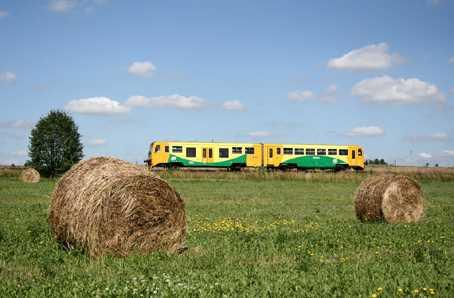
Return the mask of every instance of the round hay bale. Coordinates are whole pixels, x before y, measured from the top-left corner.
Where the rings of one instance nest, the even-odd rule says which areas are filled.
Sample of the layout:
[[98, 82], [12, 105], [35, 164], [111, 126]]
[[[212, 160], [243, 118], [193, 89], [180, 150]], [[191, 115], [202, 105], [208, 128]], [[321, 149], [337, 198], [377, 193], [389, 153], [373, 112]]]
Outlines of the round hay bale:
[[364, 222], [367, 221], [379, 221], [384, 220], [389, 223], [410, 223], [417, 222], [422, 218], [424, 211], [424, 201], [422, 189], [417, 182], [403, 175], [381, 175], [371, 177], [363, 181], [358, 188], [355, 198], [355, 209], [357, 218]]
[[20, 176], [20, 180], [27, 183], [38, 183], [40, 180], [40, 175], [38, 171], [32, 168], [27, 168], [22, 171]]
[[186, 220], [184, 202], [176, 191], [163, 180], [148, 171], [143, 167], [136, 166], [118, 159], [99, 157], [80, 162], [71, 168], [58, 182], [52, 195], [49, 217], [50, 228], [56, 240], [69, 249], [76, 247], [83, 249], [92, 257], [107, 255], [125, 256], [132, 253], [144, 254], [157, 250], [173, 252], [180, 252], [185, 249], [186, 227]]

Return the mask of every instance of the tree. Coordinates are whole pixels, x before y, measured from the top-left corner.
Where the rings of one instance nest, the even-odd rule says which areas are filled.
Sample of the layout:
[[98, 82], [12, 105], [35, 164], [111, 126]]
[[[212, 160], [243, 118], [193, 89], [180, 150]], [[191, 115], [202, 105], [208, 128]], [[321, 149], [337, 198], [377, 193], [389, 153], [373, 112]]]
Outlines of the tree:
[[41, 118], [31, 132], [29, 148], [29, 155], [30, 159], [26, 164], [35, 168], [43, 175], [53, 177], [66, 171], [74, 164], [80, 161], [83, 157], [83, 147], [80, 141], [80, 135], [77, 127], [71, 116], [64, 112], [51, 110], [49, 114]]

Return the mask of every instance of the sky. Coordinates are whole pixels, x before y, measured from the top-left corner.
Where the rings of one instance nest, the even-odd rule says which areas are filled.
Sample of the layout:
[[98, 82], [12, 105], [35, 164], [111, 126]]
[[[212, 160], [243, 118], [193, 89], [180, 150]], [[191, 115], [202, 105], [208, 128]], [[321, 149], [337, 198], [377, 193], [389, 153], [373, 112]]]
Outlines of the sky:
[[402, 165], [454, 165], [454, 0], [353, 1], [345, 0], [321, 1], [195, 1], [45, 0], [0, 0], [0, 164], [21, 164], [28, 159], [28, 139], [34, 124], [51, 110], [63, 110], [72, 115], [82, 136], [85, 157], [105, 155], [140, 163], [145, 159], [150, 142], [158, 140], [293, 143], [356, 144], [363, 146], [367, 159], [384, 158], [387, 162]]

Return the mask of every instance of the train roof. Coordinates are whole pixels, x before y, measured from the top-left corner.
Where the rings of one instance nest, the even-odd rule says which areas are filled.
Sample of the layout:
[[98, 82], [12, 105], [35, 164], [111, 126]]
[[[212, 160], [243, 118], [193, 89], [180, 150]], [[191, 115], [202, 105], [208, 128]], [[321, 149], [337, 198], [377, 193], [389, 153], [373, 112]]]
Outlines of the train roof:
[[352, 146], [361, 147], [360, 145], [354, 144], [326, 144], [304, 143], [269, 143], [247, 142], [226, 142], [204, 141], [189, 141], [167, 140], [157, 140], [152, 142], [152, 144], [157, 142], [162, 143], [170, 143], [193, 144], [206, 144], [227, 145], [231, 146], [240, 144], [243, 145], [249, 145], [264, 144], [271, 145], [296, 146], [340, 146], [345, 147]]

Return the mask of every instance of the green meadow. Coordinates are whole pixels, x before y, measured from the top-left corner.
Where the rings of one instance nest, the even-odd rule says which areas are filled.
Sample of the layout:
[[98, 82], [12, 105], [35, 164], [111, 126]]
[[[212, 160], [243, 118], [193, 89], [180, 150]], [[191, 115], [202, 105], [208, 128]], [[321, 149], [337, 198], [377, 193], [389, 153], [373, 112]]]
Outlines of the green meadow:
[[166, 178], [185, 198], [188, 226], [187, 251], [181, 255], [170, 255], [162, 252], [143, 256], [133, 256], [122, 258], [108, 257], [92, 260], [81, 251], [68, 252], [61, 249], [49, 233], [47, 218], [50, 196], [56, 181], [43, 179], [39, 184], [24, 184], [12, 176], [0, 176], [0, 297], [43, 297], [146, 297], [150, 296], [179, 297], [241, 297], [245, 296], [272, 297], [454, 297], [454, 182], [434, 179], [420, 180], [426, 197], [426, 215], [421, 223], [392, 225], [381, 223], [362, 224], [356, 219], [353, 207], [353, 195], [361, 179], [290, 179], [284, 179], [280, 176], [241, 176], [238, 180], [232, 175], [201, 175], [165, 174]]

